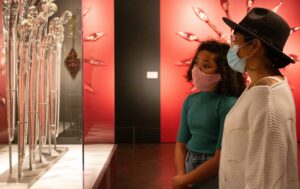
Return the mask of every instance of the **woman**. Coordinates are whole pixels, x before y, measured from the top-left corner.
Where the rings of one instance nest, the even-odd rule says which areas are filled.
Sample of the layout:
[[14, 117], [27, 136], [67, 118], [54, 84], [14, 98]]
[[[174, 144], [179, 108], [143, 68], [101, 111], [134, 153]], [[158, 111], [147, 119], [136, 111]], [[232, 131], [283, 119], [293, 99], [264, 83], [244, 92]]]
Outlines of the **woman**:
[[177, 174], [173, 180], [173, 188], [180, 189], [191, 185], [195, 188], [207, 188], [211, 189], [218, 188], [218, 181], [217, 177], [218, 173], [220, 155], [223, 125], [224, 120], [227, 113], [231, 108], [235, 102], [237, 97], [241, 94], [245, 87], [245, 83], [242, 74], [231, 70], [227, 62], [226, 57], [229, 47], [229, 45], [212, 40], [201, 43], [189, 68], [187, 74], [187, 81], [193, 81], [194, 86], [201, 91], [188, 96], [184, 103], [181, 117], [181, 121], [175, 149], [175, 163]]
[[284, 46], [290, 33], [290, 28], [286, 22], [282, 18], [272, 11], [264, 8], [253, 8], [239, 24], [237, 24], [227, 18], [223, 18], [226, 24], [235, 30], [233, 45], [230, 49], [227, 56], [229, 64], [233, 69], [242, 73], [247, 72], [251, 79], [251, 83], [246, 89], [234, 106], [228, 114], [225, 121], [219, 177], [220, 189], [298, 189], [297, 150], [297, 144], [295, 126], [295, 108], [292, 94], [286, 78], [282, 75], [278, 69], [284, 67], [294, 61], [282, 52]]

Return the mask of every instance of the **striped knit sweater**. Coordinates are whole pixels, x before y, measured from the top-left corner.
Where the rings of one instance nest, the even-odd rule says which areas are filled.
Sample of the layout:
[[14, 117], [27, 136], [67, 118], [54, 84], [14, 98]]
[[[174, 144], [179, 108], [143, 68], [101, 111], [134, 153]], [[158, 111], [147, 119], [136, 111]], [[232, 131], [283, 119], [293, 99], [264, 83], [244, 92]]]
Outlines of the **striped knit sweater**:
[[297, 138], [296, 140], [295, 108], [292, 95], [286, 79], [271, 86], [262, 85], [260, 86], [255, 86], [250, 89], [246, 89], [228, 114], [225, 121], [222, 145], [222, 150], [220, 164], [219, 177], [220, 189], [298, 189]]

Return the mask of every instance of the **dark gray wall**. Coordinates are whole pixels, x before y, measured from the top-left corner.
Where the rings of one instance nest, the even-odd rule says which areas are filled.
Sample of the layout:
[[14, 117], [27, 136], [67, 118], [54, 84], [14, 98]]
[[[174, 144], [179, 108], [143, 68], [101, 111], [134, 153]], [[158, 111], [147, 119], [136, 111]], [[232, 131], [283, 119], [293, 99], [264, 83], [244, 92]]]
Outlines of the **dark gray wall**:
[[[115, 111], [115, 117], [116, 139], [116, 143], [127, 142], [160, 142], [160, 85], [159, 81], [160, 57], [160, 0], [115, 0]], [[158, 79], [147, 79], [146, 76], [147, 71], [158, 71]]]

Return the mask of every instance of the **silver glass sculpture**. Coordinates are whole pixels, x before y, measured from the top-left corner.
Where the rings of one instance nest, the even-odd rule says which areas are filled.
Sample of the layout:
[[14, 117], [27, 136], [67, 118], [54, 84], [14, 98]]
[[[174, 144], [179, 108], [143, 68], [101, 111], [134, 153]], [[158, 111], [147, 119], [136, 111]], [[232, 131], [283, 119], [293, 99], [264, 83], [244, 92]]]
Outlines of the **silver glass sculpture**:
[[7, 97], [6, 101], [8, 130], [10, 174], [12, 171], [12, 141], [15, 140], [15, 134], [17, 130], [18, 156], [18, 176], [21, 177], [26, 150], [27, 142], [29, 146], [29, 169], [32, 170], [35, 159], [36, 150], [39, 149], [39, 161], [42, 161], [42, 146], [46, 144], [48, 137], [49, 151], [49, 155], [51, 152], [51, 134], [56, 138], [59, 132], [60, 76], [61, 56], [62, 46], [64, 38], [64, 25], [71, 19], [72, 15], [70, 11], [65, 11], [60, 18], [56, 17], [51, 20], [48, 19], [57, 11], [57, 6], [53, 0], [2, 0], [3, 14], [2, 18], [3, 22], [4, 50], [6, 76], [6, 85]]

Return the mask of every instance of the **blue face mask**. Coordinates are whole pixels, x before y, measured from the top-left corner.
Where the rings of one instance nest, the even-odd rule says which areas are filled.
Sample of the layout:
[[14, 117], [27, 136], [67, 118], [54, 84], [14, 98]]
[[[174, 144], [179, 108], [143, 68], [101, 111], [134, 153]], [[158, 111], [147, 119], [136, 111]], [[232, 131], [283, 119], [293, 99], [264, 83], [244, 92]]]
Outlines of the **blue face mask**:
[[246, 72], [245, 71], [246, 61], [246, 59], [251, 56], [248, 56], [243, 58], [239, 58], [237, 54], [239, 48], [240, 48], [251, 42], [251, 41], [248, 42], [239, 47], [237, 46], [239, 45], [233, 45], [229, 50], [227, 54], [227, 58], [229, 66], [235, 71], [242, 73]]

